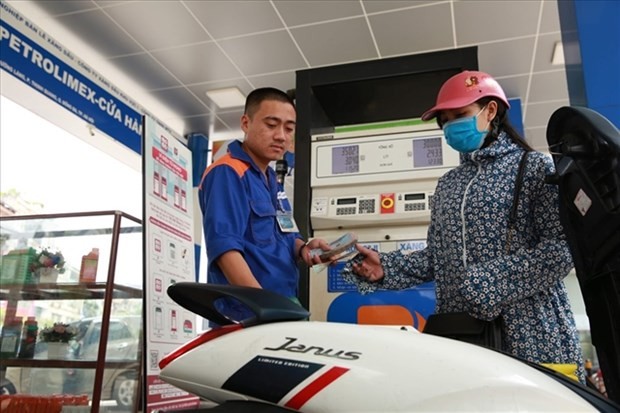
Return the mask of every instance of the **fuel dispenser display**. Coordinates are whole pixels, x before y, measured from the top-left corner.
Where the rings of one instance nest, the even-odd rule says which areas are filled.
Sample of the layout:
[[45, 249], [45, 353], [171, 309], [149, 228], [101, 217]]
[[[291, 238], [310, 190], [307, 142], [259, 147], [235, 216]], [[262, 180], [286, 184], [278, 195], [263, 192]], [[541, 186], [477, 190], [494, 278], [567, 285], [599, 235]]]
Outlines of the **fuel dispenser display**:
[[[314, 236], [333, 241], [346, 232], [354, 232], [362, 245], [384, 252], [398, 249], [408, 253], [425, 247], [427, 227], [430, 220], [430, 204], [438, 178], [448, 170], [458, 165], [460, 155], [445, 144], [442, 132], [433, 125], [417, 121], [364, 125], [337, 129], [334, 133], [312, 135], [311, 140], [311, 180], [312, 192], [310, 215]], [[367, 324], [404, 324], [422, 328], [427, 317], [435, 310], [434, 282], [403, 291], [380, 291], [366, 295], [358, 294], [355, 285], [346, 282], [341, 274], [345, 262], [339, 262], [326, 268], [311, 269], [309, 277], [309, 305], [312, 319]]]

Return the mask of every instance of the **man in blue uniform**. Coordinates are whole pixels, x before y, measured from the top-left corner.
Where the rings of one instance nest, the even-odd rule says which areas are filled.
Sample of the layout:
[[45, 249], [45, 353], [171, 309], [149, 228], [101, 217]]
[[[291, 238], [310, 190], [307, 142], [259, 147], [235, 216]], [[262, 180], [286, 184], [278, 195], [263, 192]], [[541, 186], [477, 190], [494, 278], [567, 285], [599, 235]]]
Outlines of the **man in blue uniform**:
[[[228, 145], [228, 152], [207, 168], [203, 176], [199, 192], [208, 260], [208, 283], [228, 284], [268, 289], [296, 300], [298, 289], [298, 276], [297, 261], [302, 260], [308, 265], [319, 262], [318, 257], [311, 257], [310, 250], [316, 248], [328, 250], [330, 246], [323, 240], [315, 239], [306, 243], [299, 234], [288, 200], [282, 186], [277, 182], [275, 172], [269, 165], [273, 161], [281, 159], [291, 144], [295, 132], [296, 112], [293, 100], [285, 92], [272, 88], [259, 88], [248, 95], [240, 126], [245, 135], [244, 141], [234, 141]], [[229, 318], [240, 321], [252, 315], [249, 310], [236, 301], [227, 300], [218, 309]]]

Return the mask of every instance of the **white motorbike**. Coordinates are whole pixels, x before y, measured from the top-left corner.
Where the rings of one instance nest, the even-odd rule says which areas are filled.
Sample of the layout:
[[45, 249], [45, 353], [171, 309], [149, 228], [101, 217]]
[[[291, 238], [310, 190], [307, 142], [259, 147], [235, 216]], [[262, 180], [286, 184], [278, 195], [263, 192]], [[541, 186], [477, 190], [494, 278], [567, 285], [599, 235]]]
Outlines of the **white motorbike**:
[[[378, 326], [306, 321], [310, 313], [288, 299], [269, 291], [251, 288], [182, 282], [169, 287], [168, 295], [181, 306], [221, 325], [204, 333], [165, 357], [160, 364], [160, 378], [182, 389], [219, 404], [217, 411], [254, 412], [286, 412], [294, 411], [311, 413], [362, 412], [525, 412], [619, 412], [620, 408], [608, 399], [562, 374], [483, 347], [419, 332], [411, 327]], [[218, 312], [215, 303], [222, 298], [236, 299], [253, 310], [257, 316], [234, 324]]]

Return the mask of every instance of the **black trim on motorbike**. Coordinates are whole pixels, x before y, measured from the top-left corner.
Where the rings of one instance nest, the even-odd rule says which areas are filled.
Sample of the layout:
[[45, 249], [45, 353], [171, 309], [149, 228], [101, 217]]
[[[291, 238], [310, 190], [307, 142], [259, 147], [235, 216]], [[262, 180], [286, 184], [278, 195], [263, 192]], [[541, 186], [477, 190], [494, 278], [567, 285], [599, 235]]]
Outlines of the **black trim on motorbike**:
[[[168, 287], [167, 294], [178, 304], [190, 311], [220, 325], [226, 325], [239, 323], [247, 327], [254, 325], [284, 321], [297, 321], [307, 319], [310, 314], [307, 310], [282, 295], [264, 289], [227, 285], [219, 285], [190, 282], [179, 282]], [[217, 310], [215, 302], [223, 298], [231, 298], [237, 300], [252, 310], [255, 316], [244, 320], [231, 320]]]

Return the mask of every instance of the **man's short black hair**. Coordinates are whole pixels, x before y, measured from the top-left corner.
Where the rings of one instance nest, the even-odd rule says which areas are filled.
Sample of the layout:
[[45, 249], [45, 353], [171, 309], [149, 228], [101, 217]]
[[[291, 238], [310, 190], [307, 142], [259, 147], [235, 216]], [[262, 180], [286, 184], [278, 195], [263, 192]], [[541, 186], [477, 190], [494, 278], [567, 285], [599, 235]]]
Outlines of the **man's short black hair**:
[[295, 109], [295, 104], [292, 98], [286, 93], [278, 89], [270, 87], [266, 87], [262, 88], [258, 88], [254, 90], [247, 96], [245, 106], [244, 113], [251, 117], [255, 113], [262, 102], [266, 100], [273, 100], [291, 104]]

